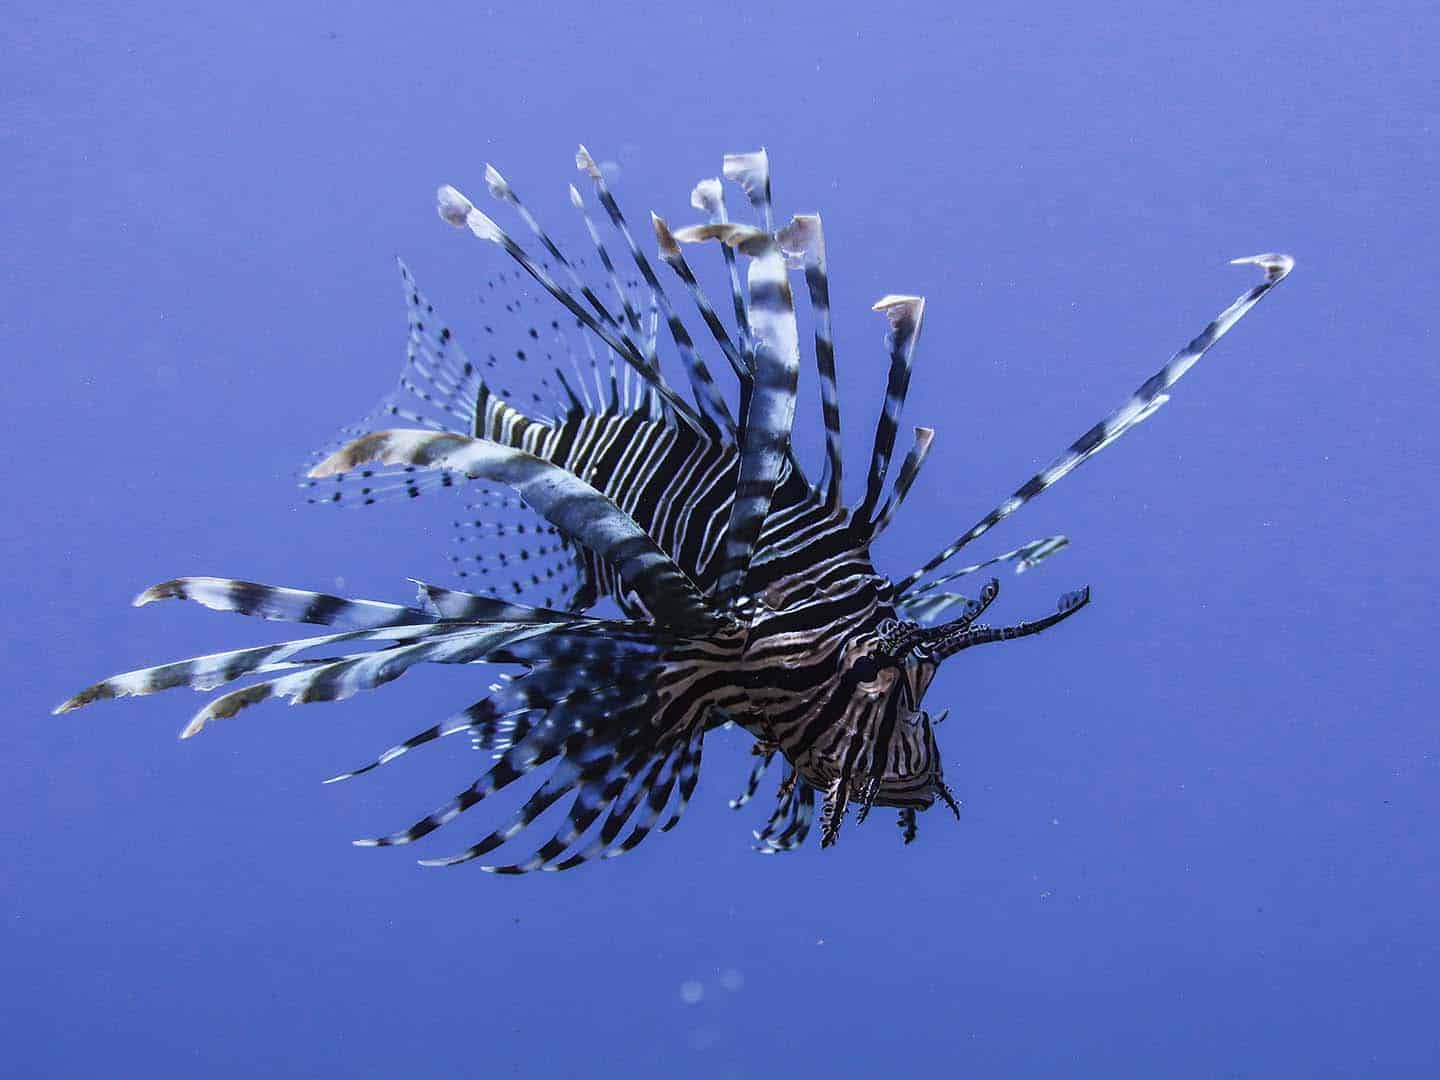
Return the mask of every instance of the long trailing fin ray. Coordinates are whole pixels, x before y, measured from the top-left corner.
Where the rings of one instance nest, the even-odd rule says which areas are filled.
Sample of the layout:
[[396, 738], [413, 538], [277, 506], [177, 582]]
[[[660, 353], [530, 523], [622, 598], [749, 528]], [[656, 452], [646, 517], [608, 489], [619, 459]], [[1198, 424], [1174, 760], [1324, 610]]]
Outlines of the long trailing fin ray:
[[570, 612], [506, 601], [492, 596], [479, 595], [416, 580], [420, 600], [431, 607], [442, 619], [471, 622], [535, 623], [539, 622], [562, 623], [596, 622]]
[[475, 749], [502, 753], [524, 742], [535, 727], [534, 717], [564, 707], [582, 703], [589, 708], [622, 704], [634, 698], [639, 687], [654, 674], [654, 667], [625, 665], [611, 675], [609, 683], [589, 684], [580, 677], [590, 668], [583, 662], [541, 663], [521, 675], [494, 684], [489, 695], [443, 721], [391, 747], [363, 765], [325, 779], [326, 784], [352, 779], [388, 764], [419, 746], [452, 734], [468, 734]]
[[897, 595], [903, 596], [923, 578], [972, 542], [1148, 417], [1168, 398], [1168, 392], [1184, 374], [1275, 286], [1285, 279], [1294, 267], [1292, 256], [1271, 253], [1232, 260], [1232, 265], [1256, 265], [1265, 271], [1265, 279], [1242, 294], [1156, 373], [1144, 382], [1118, 409], [1089, 429], [1053, 462], [1031, 478], [953, 542], [897, 585]]
[[[568, 189], [572, 206], [581, 216], [588, 235], [614, 292], [621, 305], [623, 313], [631, 334], [642, 335], [640, 315], [623, 283], [606, 246], [586, 207], [578, 188], [571, 184]], [[655, 366], [655, 355], [649, 350], [637, 347], [637, 351], [644, 355], [651, 366]]]
[[396, 833], [354, 841], [358, 847], [384, 847], [409, 844], [437, 830], [486, 799], [547, 764], [556, 762], [550, 776], [511, 820], [456, 857], [432, 861], [432, 866], [476, 859], [511, 838], [576, 784], [584, 762], [613, 751], [613, 746], [597, 733], [597, 727], [611, 713], [633, 706], [644, 699], [643, 687], [633, 684], [622, 689], [591, 695], [570, 694], [547, 698], [541, 720], [512, 735], [490, 769], [446, 803]]
[[794, 808], [798, 778], [793, 766], [786, 761], [781, 782], [777, 789], [776, 804], [770, 816], [761, 828], [752, 832], [758, 850], [764, 850], [773, 836], [778, 832], [783, 822], [788, 819]]
[[926, 427], [916, 427], [911, 448], [905, 459], [890, 495], [875, 517], [871, 530], [872, 538], [880, 535], [888, 527], [907, 496], [930, 450], [934, 436], [934, 430]]
[[814, 815], [815, 789], [797, 776], [793, 768], [787, 765], [786, 772], [778, 790], [776, 807], [763, 827], [753, 833], [755, 850], [763, 854], [775, 854], [793, 850], [802, 844], [808, 835]]
[[369, 600], [344, 598], [330, 594], [233, 579], [205, 576], [192, 576], [173, 579], [147, 588], [132, 602], [137, 607], [168, 599], [188, 600], [217, 611], [233, 612], [263, 619], [364, 629], [432, 622], [436, 618], [424, 610], [397, 604]]
[[493, 165], [486, 164], [486, 184], [492, 195], [511, 206], [553, 259], [565, 270], [574, 289], [586, 299], [599, 317], [618, 333], [624, 333], [615, 316], [584, 280], [563, 252], [520, 199], [509, 183]]
[[715, 588], [722, 604], [743, 592], [750, 562], [789, 451], [795, 408], [799, 366], [798, 333], [784, 258], [773, 246], [751, 258], [749, 273], [750, 307], [756, 358], [754, 390], [747, 409], [741, 438], [739, 474], [722, 552], [723, 564]]
[[501, 625], [482, 627], [448, 627], [412, 643], [403, 643], [391, 648], [341, 657], [328, 663], [255, 684], [223, 695], [199, 710], [183, 730], [180, 738], [190, 738], [216, 719], [229, 719], [243, 710], [267, 700], [283, 699], [295, 704], [343, 700], [361, 691], [372, 690], [397, 678], [420, 662], [462, 664], [494, 657], [501, 648], [519, 638], [545, 632], [546, 627]]
[[722, 173], [726, 179], [736, 183], [740, 186], [753, 206], [761, 215], [766, 232], [774, 232], [774, 222], [768, 154], [763, 147], [759, 151], [724, 155]]
[[672, 269], [684, 284], [703, 320], [739, 382], [743, 385], [749, 384], [751, 374], [748, 360], [743, 357], [699, 283], [680, 246], [665, 220], [658, 215], [652, 214], [652, 223], [661, 257]]
[[607, 846], [602, 853], [603, 858], [612, 859], [634, 849], [650, 834], [669, 800], [676, 783], [683, 758], [688, 750], [688, 743], [683, 743], [673, 754], [663, 760], [663, 767], [644, 792], [643, 810], [625, 838]]
[[480, 866], [481, 871], [504, 875], [516, 875], [541, 870], [558, 870], [556, 863], [585, 833], [606, 807], [623, 794], [635, 770], [643, 764], [648, 755], [643, 752], [630, 759], [618, 751], [584, 767], [570, 808], [564, 820], [547, 840], [537, 846], [532, 855], [523, 862]]
[[527, 504], [560, 529], [563, 533], [615, 568], [625, 585], [639, 595], [654, 618], [663, 625], [700, 629], [713, 625], [716, 616], [690, 577], [614, 502], [569, 471], [527, 453], [484, 440], [420, 431], [376, 432], [354, 441], [311, 471], [321, 478], [371, 460], [439, 468], [510, 485]]
[[798, 849], [807, 838], [814, 819], [816, 790], [804, 781], [797, 781], [795, 796], [787, 820], [778, 832], [767, 839], [763, 853], [782, 853]]
[[[682, 360], [700, 414], [710, 423], [714, 434], [734, 434], [735, 422], [708, 369], [695, 351], [693, 342], [683, 322], [676, 313], [650, 262], [638, 245], [603, 175], [586, 148], [582, 144], [576, 154], [577, 168], [591, 178], [598, 198], [612, 225], [620, 234], [649, 292], [655, 315], [664, 319]], [[650, 353], [653, 362], [655, 353], [652, 346]]]
[[659, 831], [663, 833], [672, 830], [681, 819], [690, 802], [697, 784], [703, 755], [705, 728], [700, 726], [692, 733], [689, 747], [681, 762], [679, 773], [679, 782], [676, 803], [669, 818], [661, 825]]
[[889, 467], [901, 413], [907, 396], [913, 365], [913, 356], [923, 322], [925, 302], [922, 297], [887, 295], [875, 303], [873, 309], [884, 314], [888, 321], [887, 344], [890, 355], [890, 366], [885, 399], [876, 429], [864, 500], [856, 512], [860, 518], [869, 519], [878, 504]]
[[626, 789], [617, 795], [606, 818], [595, 836], [585, 847], [547, 868], [556, 871], [568, 870], [599, 857], [611, 850], [617, 838], [647, 795], [655, 787], [663, 769], [673, 754], [673, 750], [663, 754], [653, 755], [646, 769], [636, 768], [630, 778]]
[[739, 809], [747, 804], [757, 792], [764, 775], [768, 769], [775, 755], [774, 749], [758, 753], [759, 744], [756, 744], [757, 754], [757, 760], [751, 770], [741, 794], [731, 799], [728, 804], [731, 809]]
[[[568, 828], [564, 825], [526, 863], [484, 868], [493, 872], [518, 873], [540, 868], [558, 858], [575, 841], [602, 808], [594, 802], [597, 792], [615, 797], [622, 791], [630, 770], [647, 755], [643, 744], [655, 734], [641, 721], [616, 724], [614, 718], [644, 709], [645, 697], [632, 695], [627, 702], [577, 700], [571, 708], [560, 713], [558, 725], [554, 709], [544, 723], [565, 736], [557, 751], [554, 734], [520, 743], [515, 749], [522, 752], [534, 742], [543, 754], [555, 750], [561, 759], [551, 774], [507, 822], [461, 852], [443, 858], [422, 860], [423, 865], [446, 866], [473, 861], [516, 837], [554, 803], [574, 791], [577, 796]], [[387, 838], [393, 842], [408, 842], [413, 832], [434, 820], [441, 824], [465, 807], [455, 800], [404, 832]], [[600, 723], [609, 723], [609, 733], [597, 730]], [[516, 751], [507, 751], [501, 763]]]
[[667, 406], [684, 422], [699, 429], [701, 422], [694, 410], [663, 381], [657, 369], [633, 341], [617, 334], [612, 327], [601, 322], [565, 289], [517, 243], [492, 220], [481, 212], [458, 190], [447, 185], [438, 190], [438, 211], [442, 219], [457, 227], [467, 228], [478, 238], [498, 245], [580, 322], [602, 341], [663, 398]]
[[841, 439], [841, 425], [829, 291], [828, 265], [820, 215], [799, 215], [777, 234], [777, 240], [785, 254], [802, 260], [814, 321], [815, 357], [826, 442], [826, 460], [818, 489], [826, 506], [833, 508], [840, 504], [843, 473], [843, 451]]
[[686, 773], [696, 753], [696, 739], [693, 735], [681, 742], [674, 756], [669, 759], [663, 772], [646, 794], [645, 807], [640, 817], [623, 840], [610, 846], [604, 853], [605, 859], [614, 858], [633, 850], [655, 831], [655, 826], [669, 803], [677, 784]]
[[[573, 789], [579, 778], [579, 766], [564, 758], [505, 824], [493, 830], [480, 840], [462, 851], [453, 855], [419, 860], [420, 865], [430, 867], [443, 867], [459, 865], [482, 857], [518, 835], [547, 809]], [[430, 817], [437, 820], [436, 828], [448, 823], [454, 814], [468, 808], [465, 792], [449, 805]], [[408, 831], [404, 840], [393, 837], [380, 838], [375, 846], [390, 846], [380, 841], [395, 843], [409, 842]], [[417, 823], [412, 830], [423, 824]]]
[[194, 657], [114, 675], [83, 690], [53, 710], [57, 714], [69, 712], [94, 702], [132, 696], [144, 696], [179, 687], [207, 692], [246, 676], [296, 670], [334, 662], [334, 658], [305, 656], [315, 649], [342, 643], [363, 642], [392, 647], [445, 632], [454, 628], [424, 622], [416, 624], [347, 631]]
[[[731, 288], [732, 304], [738, 337], [746, 368], [753, 370], [753, 345], [748, 313], [735, 252], [727, 245], [722, 245], [722, 254]], [[707, 213], [712, 223], [725, 224], [730, 221], [725, 203], [722, 184], [718, 178], [710, 178], [698, 182], [691, 193], [691, 206]]]

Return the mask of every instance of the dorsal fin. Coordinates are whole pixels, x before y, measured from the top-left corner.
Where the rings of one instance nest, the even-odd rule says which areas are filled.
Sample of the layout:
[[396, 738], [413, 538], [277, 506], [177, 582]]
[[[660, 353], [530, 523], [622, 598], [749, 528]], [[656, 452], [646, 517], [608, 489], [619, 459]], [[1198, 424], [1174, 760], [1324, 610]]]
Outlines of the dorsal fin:
[[878, 504], [890, 461], [900, 417], [908, 392], [915, 348], [923, 321], [925, 303], [923, 297], [888, 295], [873, 304], [873, 309], [884, 314], [889, 322], [886, 340], [890, 356], [890, 366], [885, 398], [880, 418], [877, 423], [865, 497], [857, 511], [859, 518], [869, 518]]
[[820, 215], [798, 215], [777, 234], [777, 240], [787, 256], [799, 259], [803, 265], [814, 319], [815, 359], [826, 438], [826, 460], [818, 490], [825, 505], [834, 508], [840, 503], [843, 471], [843, 456], [829, 292], [828, 268]]
[[1244, 292], [1133, 393], [1119, 408], [1090, 428], [1051, 463], [1024, 483], [1009, 497], [988, 512], [978, 522], [897, 585], [897, 597], [913, 589], [920, 579], [953, 557], [959, 551], [1150, 416], [1164, 403], [1176, 382], [1250, 310], [1293, 270], [1293, 258], [1282, 254], [1265, 254], [1232, 260], [1232, 265], [1255, 265], [1265, 271], [1265, 280]]
[[618, 336], [612, 328], [600, 322], [502, 229], [456, 189], [447, 185], [440, 188], [438, 194], [438, 213], [450, 224], [468, 229], [478, 238], [497, 244], [548, 292], [628, 364], [660, 396], [679, 418], [699, 431], [704, 425], [693, 409], [666, 384], [637, 345], [627, 337]]

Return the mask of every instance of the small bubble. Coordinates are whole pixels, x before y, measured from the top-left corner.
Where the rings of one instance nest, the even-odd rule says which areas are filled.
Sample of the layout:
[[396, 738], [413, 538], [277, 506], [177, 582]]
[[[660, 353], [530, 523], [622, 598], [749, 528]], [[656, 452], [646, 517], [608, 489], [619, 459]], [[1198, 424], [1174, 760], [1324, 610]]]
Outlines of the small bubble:
[[704, 996], [704, 988], [702, 983], [693, 979], [684, 981], [680, 984], [679, 995], [682, 1003], [692, 1006], [700, 1003]]
[[719, 976], [719, 983], [722, 988], [731, 992], [739, 991], [744, 986], [744, 975], [736, 969], [724, 969]]

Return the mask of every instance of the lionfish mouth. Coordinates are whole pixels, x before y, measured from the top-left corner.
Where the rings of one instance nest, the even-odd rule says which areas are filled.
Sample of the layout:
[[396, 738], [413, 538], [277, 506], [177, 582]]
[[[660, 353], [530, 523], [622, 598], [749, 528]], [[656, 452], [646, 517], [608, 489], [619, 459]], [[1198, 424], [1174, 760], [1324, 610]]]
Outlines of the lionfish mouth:
[[[409, 319], [406, 359], [396, 389], [310, 468], [304, 485], [311, 502], [355, 506], [401, 501], [474, 482], [511, 489], [506, 495], [479, 494], [455, 524], [467, 546], [454, 563], [478, 592], [422, 584], [415, 602], [400, 605], [213, 577], [181, 577], [145, 591], [136, 603], [183, 598], [217, 610], [330, 627], [318, 636], [205, 655], [115, 676], [85, 689], [56, 710], [183, 686], [207, 692], [253, 675], [257, 680], [216, 697], [183, 729], [183, 738], [265, 700], [328, 701], [375, 689], [422, 663], [519, 665], [522, 673], [493, 683], [477, 702], [332, 781], [367, 773], [444, 736], [461, 732], [490, 757], [475, 782], [403, 830], [356, 842], [369, 847], [405, 846], [445, 827], [511, 784], [534, 784], [523, 804], [463, 850], [426, 865], [475, 862], [526, 833], [551, 806], [561, 818], [552, 835], [515, 861], [483, 866], [496, 874], [565, 869], [622, 854], [677, 823], [696, 786], [705, 736], [733, 715], [742, 731], [754, 690], [737, 676], [741, 652], [764, 653], [784, 693], [814, 700], [838, 675], [833, 647], [893, 613], [890, 642], [933, 662], [974, 645], [1026, 636], [1060, 623], [1088, 600], [1088, 590], [1068, 595], [1054, 615], [1008, 628], [976, 624], [999, 582], [974, 599], [942, 585], [1002, 562], [1024, 572], [1065, 546], [1064, 536], [1042, 539], [936, 578], [931, 572], [1163, 406], [1176, 382], [1293, 267], [1288, 255], [1241, 258], [1265, 274], [1109, 415], [921, 567], [892, 583], [875, 572], [869, 547], [897, 515], [928, 453], [935, 432], [920, 427], [888, 493], [886, 485], [926, 305], [919, 296], [885, 295], [874, 306], [886, 318], [889, 374], [861, 499], [843, 500], [840, 413], [825, 244], [819, 216], [802, 214], [776, 227], [766, 152], [727, 155], [722, 175], [742, 192], [752, 223], [732, 221], [720, 178], [701, 180], [688, 201], [704, 220], [676, 230], [652, 214], [655, 247], [647, 254], [610, 191], [604, 173], [582, 145], [575, 162], [609, 226], [602, 229], [577, 186], [569, 194], [594, 260], [571, 259], [498, 171], [487, 165], [484, 187], [534, 240], [530, 250], [448, 184], [439, 190], [439, 216], [499, 250], [515, 269], [490, 284], [505, 290], [524, 280], [555, 303], [550, 314], [530, 317], [536, 295], [495, 302], [485, 326], [487, 362], [473, 362], [402, 263], [400, 270]], [[775, 757], [784, 765], [774, 811], [754, 836], [760, 852], [792, 851], [807, 838], [821, 796], [824, 844], [833, 843], [852, 800], [861, 820], [873, 805], [897, 808], [906, 843], [915, 838], [916, 813], [940, 800], [959, 815], [932, 741], [911, 782], [851, 778], [860, 732], [817, 729], [809, 713], [762, 731], [743, 806]], [[803, 280], [825, 436], [824, 463], [811, 479], [791, 442], [802, 356], [795, 295]], [[717, 244], [729, 303], [712, 305], [684, 251]], [[814, 774], [839, 777], [822, 790], [801, 776], [779, 747], [822, 746], [829, 757]], [[753, 596], [802, 596], [767, 626], [753, 622]], [[587, 614], [604, 597], [620, 607], [620, 619]], [[627, 252], [635, 273], [627, 284], [610, 248]], [[685, 386], [671, 385], [662, 370], [684, 371]], [[539, 384], [521, 391], [525, 371]]]

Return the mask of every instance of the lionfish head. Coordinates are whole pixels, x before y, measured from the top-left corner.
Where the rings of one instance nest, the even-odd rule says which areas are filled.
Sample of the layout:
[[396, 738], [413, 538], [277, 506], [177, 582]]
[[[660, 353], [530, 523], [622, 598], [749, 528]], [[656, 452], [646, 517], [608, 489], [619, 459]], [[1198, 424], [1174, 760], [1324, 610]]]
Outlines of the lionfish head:
[[921, 704], [943, 660], [976, 645], [1032, 633], [1039, 623], [1052, 624], [1072, 614], [1089, 601], [1088, 588], [1063, 595], [1053, 616], [1017, 627], [991, 628], [976, 621], [997, 597], [1000, 583], [993, 578], [960, 617], [932, 626], [894, 618], [882, 620], [872, 631], [856, 636], [844, 651], [841, 693], [849, 695], [856, 713], [849, 726], [870, 749], [869, 782], [851, 786], [866, 808], [874, 804], [912, 811], [928, 809], [940, 800], [958, 815], [958, 805], [944, 781], [943, 767], [934, 730], [946, 717], [948, 709], [933, 717]]

